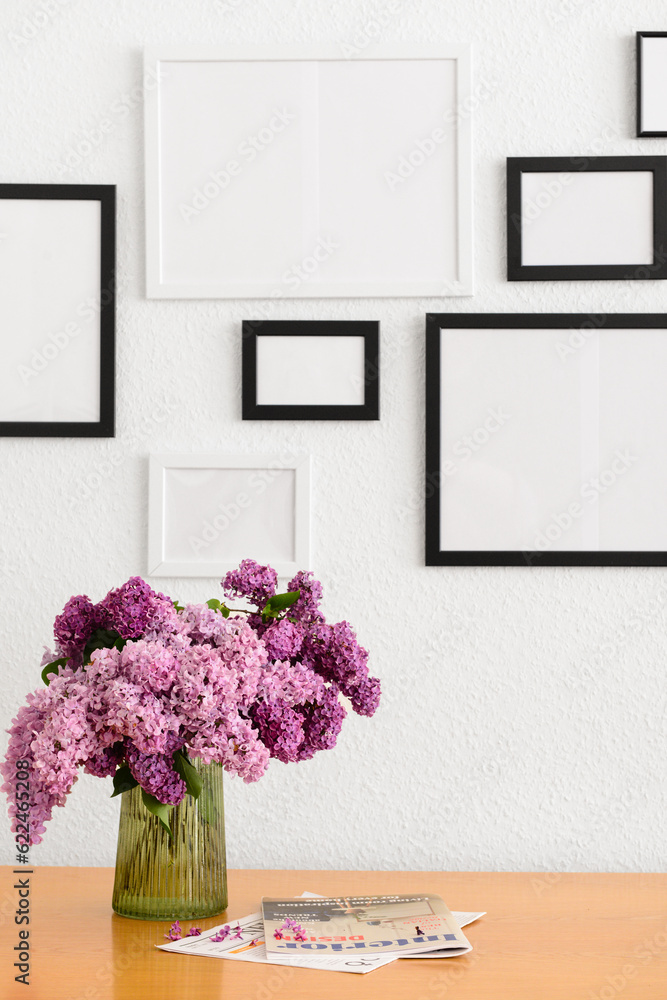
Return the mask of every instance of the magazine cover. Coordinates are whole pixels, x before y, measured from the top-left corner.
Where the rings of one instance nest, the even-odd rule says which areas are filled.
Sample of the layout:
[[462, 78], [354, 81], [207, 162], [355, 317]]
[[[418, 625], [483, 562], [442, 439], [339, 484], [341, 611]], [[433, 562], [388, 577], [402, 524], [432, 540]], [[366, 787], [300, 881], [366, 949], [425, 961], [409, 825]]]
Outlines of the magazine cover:
[[442, 898], [433, 894], [309, 898], [283, 898], [263, 897], [262, 904], [267, 954], [293, 955], [362, 954], [392, 953], [396, 955], [446, 949], [472, 948]]

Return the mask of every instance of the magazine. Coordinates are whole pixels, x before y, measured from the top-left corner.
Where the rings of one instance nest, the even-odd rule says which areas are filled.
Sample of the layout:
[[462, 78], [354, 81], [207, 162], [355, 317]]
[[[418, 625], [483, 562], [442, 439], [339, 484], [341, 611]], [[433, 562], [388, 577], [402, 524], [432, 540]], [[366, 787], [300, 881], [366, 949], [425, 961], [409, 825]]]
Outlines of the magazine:
[[[260, 913], [254, 913], [233, 922], [235, 931], [238, 926], [241, 933], [228, 936], [225, 940], [217, 942], [210, 940], [221, 931], [222, 925], [209, 928], [199, 936], [186, 937], [156, 947], [162, 950], [185, 954], [261, 964], [284, 965], [329, 971], [337, 971], [360, 974], [365, 974], [396, 960], [394, 955], [371, 955], [356, 959], [355, 955], [320, 956], [316, 953], [309, 957], [299, 956], [288, 959], [280, 955], [274, 956], [269, 960], [265, 947], [262, 917]], [[403, 958], [435, 958], [456, 957], [460, 952], [457, 948], [417, 955], [407, 954]], [[471, 923], [483, 916], [483, 912], [454, 912], [454, 917], [460, 927]], [[317, 897], [314, 893], [304, 892], [303, 897]]]
[[460, 955], [472, 948], [441, 896], [433, 894], [402, 894], [311, 898], [262, 898], [262, 906], [267, 956], [271, 961], [277, 956], [284, 960], [294, 957], [338, 955], [359, 958], [370, 955], [391, 955], [396, 958], [409, 954], [456, 949]]

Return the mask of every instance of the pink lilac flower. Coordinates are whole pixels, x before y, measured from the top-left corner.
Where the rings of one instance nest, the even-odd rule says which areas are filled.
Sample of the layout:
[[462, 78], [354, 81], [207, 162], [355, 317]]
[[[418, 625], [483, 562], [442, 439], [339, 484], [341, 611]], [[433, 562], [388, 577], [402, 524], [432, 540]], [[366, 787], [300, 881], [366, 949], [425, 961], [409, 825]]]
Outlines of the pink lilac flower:
[[182, 939], [182, 931], [180, 921], [176, 920], [171, 926], [168, 933], [163, 936], [168, 940], [172, 941], [176, 941]]
[[273, 935], [276, 940], [282, 940], [284, 937], [284, 935], [280, 929], [276, 929], [275, 931], [274, 929]]
[[[69, 657], [69, 662], [50, 678], [50, 686], [30, 695], [12, 722], [7, 757], [0, 767], [14, 831], [27, 810], [32, 844], [39, 843], [55, 806], [63, 806], [81, 767], [94, 776], [110, 776], [125, 763], [141, 787], [163, 803], [178, 804], [186, 793], [186, 785], [174, 768], [174, 751], [182, 750], [206, 763], [216, 762], [248, 783], [262, 777], [271, 757], [287, 762], [303, 760], [334, 746], [346, 713], [338, 694], [348, 697], [355, 712], [372, 716], [380, 698], [380, 683], [368, 674], [368, 658], [347, 621], [327, 626], [320, 612], [321, 585], [308, 573], [297, 574], [289, 586], [303, 595], [283, 617], [265, 625], [259, 615], [225, 617], [204, 605], [189, 605], [177, 612], [169, 599], [135, 576], [95, 606], [85, 595], [72, 598], [55, 621], [56, 653]], [[276, 590], [276, 571], [248, 560], [222, 582], [228, 590], [252, 600], [260, 610]], [[83, 649], [97, 628], [120, 634], [126, 640], [122, 650], [115, 645], [95, 650], [84, 666]], [[19, 760], [31, 771], [31, 797], [28, 807], [17, 800], [14, 778]]]
[[239, 923], [232, 929], [234, 932], [233, 936], [232, 934], [233, 939], [241, 939], [242, 937], [242, 929]]
[[270, 597], [276, 593], [277, 579], [277, 573], [272, 567], [260, 565], [253, 560], [247, 559], [242, 561], [237, 570], [229, 571], [223, 579], [222, 584], [225, 594], [229, 597], [245, 597], [258, 608], [263, 608]]
[[295, 930], [294, 936], [295, 940], [301, 942], [305, 942], [307, 939], [306, 935], [302, 928], [298, 930]]
[[201, 936], [202, 932], [201, 928], [193, 926], [191, 926], [186, 936]]

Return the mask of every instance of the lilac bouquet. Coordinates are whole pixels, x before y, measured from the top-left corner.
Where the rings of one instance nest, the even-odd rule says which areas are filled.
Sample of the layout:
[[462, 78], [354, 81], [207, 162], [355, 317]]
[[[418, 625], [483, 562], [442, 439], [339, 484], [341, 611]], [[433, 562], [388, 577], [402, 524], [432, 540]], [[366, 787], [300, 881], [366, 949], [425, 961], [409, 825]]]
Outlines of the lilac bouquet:
[[[187, 794], [197, 797], [202, 785], [191, 758], [220, 763], [226, 770], [252, 783], [264, 774], [271, 756], [283, 762], [301, 761], [335, 745], [346, 711], [338, 697], [343, 694], [357, 714], [371, 716], [379, 704], [380, 682], [368, 674], [367, 656], [347, 621], [328, 625], [319, 609], [322, 587], [309, 573], [300, 572], [289, 582], [287, 593], [276, 594], [277, 574], [272, 568], [247, 560], [222, 580], [225, 599], [244, 598], [251, 610], [233, 609], [220, 600], [181, 606], [151, 589], [141, 578], [135, 576], [94, 605], [87, 596], [72, 597], [54, 623], [56, 654], [47, 652], [42, 663], [46, 687], [31, 694], [12, 723], [7, 758], [0, 766], [14, 831], [18, 823], [29, 827], [29, 843], [39, 843], [54, 806], [63, 806], [81, 765], [88, 774], [113, 777], [115, 796], [139, 785], [146, 808], [168, 829], [169, 810]], [[12, 782], [19, 762], [30, 769], [30, 802], [21, 802]]]

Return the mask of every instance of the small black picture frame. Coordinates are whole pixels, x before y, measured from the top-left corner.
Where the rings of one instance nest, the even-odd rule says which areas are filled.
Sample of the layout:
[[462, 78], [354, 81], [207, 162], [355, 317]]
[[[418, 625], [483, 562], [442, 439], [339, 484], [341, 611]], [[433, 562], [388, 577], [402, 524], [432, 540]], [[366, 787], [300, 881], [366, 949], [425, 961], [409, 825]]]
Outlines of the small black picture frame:
[[[16, 278], [11, 269], [24, 268], [26, 281], [23, 297], [10, 286], [10, 278], [5, 286], [5, 353], [11, 353], [11, 337], [19, 329], [33, 346], [30, 352], [27, 343], [6, 367], [6, 418], [0, 418], [0, 436], [33, 437], [113, 437], [115, 432], [115, 343], [116, 189], [115, 185], [0, 184], [0, 268], [3, 246], [11, 256], [4, 257], [6, 272]], [[92, 379], [95, 418], [79, 419], [86, 407], [77, 408], [77, 390], [88, 377]], [[99, 337], [99, 345], [87, 350], [85, 364], [78, 348], [69, 348], [82, 335]], [[41, 312], [37, 319], [27, 317], [28, 306], [39, 301]], [[48, 380], [25, 389], [43, 370], [49, 368]], [[99, 216], [85, 207], [84, 203], [99, 202]], [[38, 402], [41, 392], [54, 400], [48, 407]], [[60, 203], [72, 203], [70, 216]], [[54, 419], [45, 418], [46, 410], [57, 413]], [[16, 412], [16, 419], [6, 419], [8, 412]], [[77, 262], [86, 266], [75, 274]], [[74, 417], [62, 419], [64, 409]], [[67, 280], [72, 275], [71, 289]]]
[[[667, 314], [431, 314], [426, 315], [425, 425], [425, 566], [667, 566], [667, 528], [661, 511], [667, 488], [667, 404], [662, 387], [667, 370]], [[598, 549], [589, 545], [591, 537], [598, 539]], [[452, 382], [443, 380], [448, 367]], [[504, 546], [513, 536], [521, 541]]]
[[[244, 320], [242, 332], [242, 420], [379, 420], [379, 321], [316, 321]], [[302, 402], [295, 402], [292, 396], [302, 394]], [[324, 397], [329, 400], [321, 404], [314, 399]], [[303, 357], [303, 369], [299, 371], [299, 359]], [[348, 344], [339, 338], [350, 338]]]
[[[509, 281], [542, 280], [667, 280], [667, 156], [583, 157], [511, 157], [507, 159], [507, 274]], [[525, 200], [531, 216], [524, 218], [524, 178], [531, 175], [530, 185], [543, 184], [543, 189]], [[549, 181], [534, 180], [538, 174], [549, 174]], [[637, 174], [632, 179], [635, 190], [630, 190], [629, 174]], [[595, 198], [596, 184], [598, 179], [599, 198]], [[647, 177], [638, 176], [652, 174], [650, 185]], [[618, 193], [614, 192], [613, 184], [618, 184]], [[645, 215], [637, 210], [640, 204]]]
[[[656, 121], [654, 108], [647, 116], [646, 101], [652, 88], [663, 89], [661, 81], [651, 80], [650, 76], [660, 64], [661, 59], [667, 60], [667, 31], [637, 31], [636, 36], [636, 61], [637, 75], [636, 98], [636, 134], [638, 138], [667, 137], [667, 102], [663, 100], [665, 116], [659, 115], [660, 120]], [[656, 128], [656, 123], [662, 127]]]

